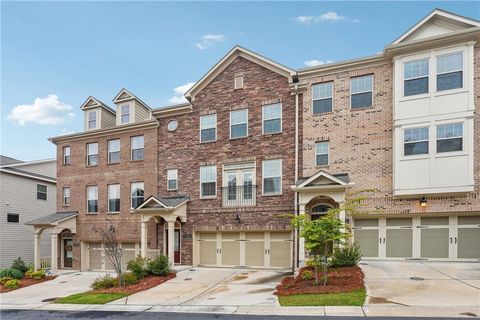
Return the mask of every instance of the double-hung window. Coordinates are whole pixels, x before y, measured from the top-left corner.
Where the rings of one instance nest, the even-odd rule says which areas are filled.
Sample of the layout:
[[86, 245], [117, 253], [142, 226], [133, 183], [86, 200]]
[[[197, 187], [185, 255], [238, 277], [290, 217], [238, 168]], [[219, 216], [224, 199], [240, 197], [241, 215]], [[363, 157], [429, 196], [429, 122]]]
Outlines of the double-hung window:
[[282, 159], [276, 159], [274, 160], [264, 160], [262, 164], [263, 164], [262, 168], [263, 182], [263, 195], [272, 195], [281, 194], [282, 190]]
[[11, 213], [7, 213], [7, 222], [10, 223], [19, 223], [19, 214]]
[[240, 110], [232, 111], [230, 113], [230, 137], [231, 139], [247, 137], [248, 133], [248, 109], [244, 109]]
[[463, 87], [463, 52], [458, 52], [456, 53], [448, 54], [437, 57], [437, 91], [441, 91], [459, 88]]
[[87, 166], [94, 166], [98, 165], [98, 143], [88, 143], [87, 146]]
[[137, 136], [131, 137], [131, 160], [134, 161], [139, 160], [143, 160], [144, 158], [144, 137], [143, 135], [141, 136]]
[[47, 200], [47, 186], [45, 185], [37, 184], [37, 200]]
[[67, 146], [63, 147], [63, 164], [66, 165], [70, 164], [71, 158], [71, 148], [70, 146]]
[[451, 152], [456, 151], [463, 151], [463, 123], [452, 123], [454, 124], [437, 125], [437, 153]]
[[429, 131], [428, 127], [419, 127], [417, 128], [408, 128], [404, 130], [404, 156], [416, 155], [429, 154]]
[[365, 75], [367, 76], [362, 76], [351, 78], [351, 109], [356, 109], [369, 107], [373, 106], [373, 75]]
[[167, 171], [167, 190], [177, 190], [178, 188], [178, 173], [177, 169], [170, 169], [168, 170]]
[[315, 144], [316, 158], [316, 165], [319, 166], [324, 166], [329, 164], [329, 142], [327, 141], [321, 141], [323, 142], [318, 142]]
[[144, 182], [133, 182], [135, 183], [131, 183], [131, 206], [132, 208], [136, 208], [144, 202]]
[[70, 204], [70, 193], [71, 189], [69, 187], [65, 187], [64, 189], [63, 187], [63, 205], [65, 206], [69, 206]]
[[120, 184], [111, 184], [109, 185], [108, 186], [108, 212], [113, 213], [121, 212], [120, 211]]
[[312, 98], [313, 114], [318, 114], [327, 113], [332, 111], [333, 101], [332, 97], [333, 89], [333, 82], [328, 82], [324, 83], [316, 84], [312, 86]]
[[200, 141], [203, 142], [211, 142], [216, 140], [216, 129], [217, 115], [215, 114], [211, 114], [209, 115], [205, 115], [200, 117]]
[[421, 94], [428, 93], [429, 87], [429, 59], [423, 59], [421, 60], [412, 61], [404, 63], [404, 96], [409, 96]]
[[93, 110], [87, 113], [88, 117], [88, 129], [96, 129], [97, 127], [97, 111]]
[[109, 164], [118, 163], [120, 162], [120, 139], [114, 139], [112, 140], [108, 140], [108, 162]]
[[263, 134], [273, 134], [282, 132], [282, 103], [277, 103], [275, 104], [267, 105], [263, 106], [262, 113], [263, 121], [263, 125], [262, 130]]
[[217, 173], [217, 169], [215, 165], [213, 166], [204, 166], [200, 167], [200, 182], [201, 194], [200, 192], [201, 198], [217, 197], [216, 196]]
[[121, 115], [120, 114], [121, 118], [120, 117], [121, 122], [119, 123], [124, 124], [126, 124], [130, 122], [130, 105], [126, 104], [128, 105], [123, 105], [120, 107]]
[[98, 211], [98, 186], [88, 186], [87, 189], [87, 213], [97, 213]]

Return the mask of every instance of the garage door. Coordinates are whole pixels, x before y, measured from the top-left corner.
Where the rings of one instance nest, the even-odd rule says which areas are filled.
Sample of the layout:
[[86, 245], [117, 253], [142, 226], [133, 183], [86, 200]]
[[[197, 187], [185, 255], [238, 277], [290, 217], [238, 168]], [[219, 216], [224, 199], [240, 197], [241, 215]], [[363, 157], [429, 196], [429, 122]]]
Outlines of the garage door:
[[379, 219], [356, 219], [354, 223], [353, 234], [354, 240], [360, 247], [363, 257], [370, 258], [375, 258], [379, 256], [379, 246], [381, 241], [379, 235]]
[[456, 238], [455, 241], [458, 242], [457, 247], [457, 257], [460, 259], [480, 259], [480, 216], [458, 216], [458, 241]]
[[420, 226], [421, 230], [420, 239], [420, 258], [449, 258], [449, 217], [422, 217]]
[[[88, 243], [89, 259], [89, 270], [94, 271], [111, 271], [114, 269], [113, 265], [110, 260], [105, 253], [102, 243]], [[134, 243], [121, 243], [122, 251], [122, 266], [125, 271], [128, 261], [134, 258], [139, 252], [139, 246]]]
[[412, 222], [412, 218], [386, 218], [385, 251], [385, 256], [388, 258], [411, 258], [413, 251], [413, 241]]
[[198, 264], [204, 266], [239, 267], [266, 268], [290, 268], [292, 264], [292, 250], [293, 242], [291, 232], [287, 231], [281, 232], [260, 231], [258, 232], [202, 232], [198, 233], [198, 244], [196, 248], [198, 251]]

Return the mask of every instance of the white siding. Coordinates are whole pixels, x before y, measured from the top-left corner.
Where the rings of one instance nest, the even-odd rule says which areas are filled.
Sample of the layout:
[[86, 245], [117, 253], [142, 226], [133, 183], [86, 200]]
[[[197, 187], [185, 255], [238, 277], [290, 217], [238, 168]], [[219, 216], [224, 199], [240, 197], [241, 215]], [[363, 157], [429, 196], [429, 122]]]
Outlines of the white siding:
[[56, 162], [57, 161], [53, 160], [52, 161], [36, 163], [28, 163], [23, 165], [12, 167], [17, 169], [26, 171], [51, 177], [55, 178], [56, 176]]
[[135, 102], [135, 113], [134, 111], [135, 117], [135, 122], [140, 122], [149, 119], [150, 115], [150, 111], [146, 108], [137, 102]]
[[107, 111], [103, 109], [101, 111], [101, 128], [107, 128], [115, 126], [116, 120], [116, 116], [110, 112]]

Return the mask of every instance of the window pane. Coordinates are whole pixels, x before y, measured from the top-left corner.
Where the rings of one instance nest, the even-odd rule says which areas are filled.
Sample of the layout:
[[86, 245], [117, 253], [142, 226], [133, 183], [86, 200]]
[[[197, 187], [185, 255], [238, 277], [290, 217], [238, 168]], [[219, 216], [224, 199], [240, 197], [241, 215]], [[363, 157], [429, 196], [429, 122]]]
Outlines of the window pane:
[[10, 223], [19, 223], [19, 214], [14, 214], [8, 213], [7, 216], [7, 222]]
[[372, 95], [371, 91], [366, 93], [354, 94], [351, 95], [351, 108], [353, 109], [358, 108], [371, 107], [372, 105]]
[[463, 70], [463, 54], [464, 53], [460, 52], [459, 53], [455, 53], [441, 56], [437, 57], [437, 73], [447, 73], [449, 72]]
[[87, 196], [89, 200], [97, 200], [98, 198], [98, 187], [96, 186], [91, 186], [87, 187]]
[[463, 124], [461, 123], [453, 123], [455, 124], [451, 124], [441, 125], [437, 126], [437, 139], [445, 139], [455, 137], [462, 137], [463, 135]]
[[109, 140], [108, 142], [108, 146], [109, 152], [113, 152], [120, 151], [120, 140], [118, 139], [114, 139], [116, 140]]
[[91, 144], [87, 144], [88, 154], [89, 155], [97, 154], [98, 152], [98, 143], [89, 143]]
[[168, 170], [167, 171], [167, 179], [171, 180], [172, 179], [177, 179], [177, 169], [170, 169]]
[[212, 128], [210, 129], [205, 129], [201, 130], [201, 142], [215, 141], [216, 139], [216, 128]]
[[88, 114], [88, 120], [91, 121], [95, 121], [96, 119], [96, 112], [94, 111], [90, 111]]
[[114, 185], [109, 185], [108, 188], [108, 196], [110, 199], [115, 198], [119, 198], [120, 196], [120, 185], [116, 184]]
[[463, 150], [463, 138], [450, 138], [452, 139], [437, 140], [437, 152], [440, 153], [446, 152], [461, 151]]
[[121, 113], [122, 115], [127, 114], [129, 114], [129, 109], [130, 111], [129, 105], [122, 105], [121, 108]]
[[47, 191], [47, 186], [43, 185], [37, 185], [37, 191], [40, 192], [46, 193]]
[[455, 72], [437, 75], [437, 91], [450, 90], [450, 89], [461, 88], [463, 87], [463, 73], [462, 71], [459, 71]]
[[369, 76], [366, 76], [351, 78], [351, 94], [353, 94], [363, 92], [372, 91], [373, 76], [371, 75], [367, 75]]
[[134, 149], [144, 148], [144, 136], [136, 136], [131, 138], [131, 148]]
[[88, 166], [96, 166], [98, 163], [98, 156], [96, 155], [89, 155], [88, 158]]
[[327, 142], [319, 142], [317, 143], [316, 144], [316, 154], [328, 154], [329, 150], [329, 143]]
[[70, 156], [71, 149], [69, 148], [71, 147], [64, 147], [64, 156]]
[[328, 99], [314, 100], [313, 103], [313, 112], [314, 114], [318, 114], [330, 112], [332, 111], [332, 98], [326, 98]]
[[263, 114], [264, 120], [272, 119], [281, 118], [281, 114], [282, 106], [281, 104], [275, 104], [271, 105], [267, 105], [263, 107]]
[[428, 93], [428, 77], [424, 77], [426, 78], [421, 78], [409, 80], [405, 80], [404, 83], [404, 96], [408, 96], [425, 93]]
[[275, 119], [271, 120], [265, 120], [264, 123], [264, 134], [268, 134], [279, 133], [281, 132], [281, 119]]
[[216, 166], [202, 166], [204, 167], [200, 167], [200, 180], [201, 182], [205, 182], [216, 181]]
[[168, 180], [168, 188], [169, 190], [173, 190], [177, 189], [177, 180], [171, 179], [173, 180]]
[[413, 128], [405, 129], [404, 134], [404, 142], [424, 141], [429, 139], [428, 128], [426, 127], [422, 127], [420, 128]]
[[428, 154], [429, 150], [428, 149], [428, 141], [427, 141], [422, 142], [404, 143], [404, 156], [413, 155]]
[[132, 160], [143, 160], [144, 158], [144, 149], [134, 149], [136, 150], [132, 150]]
[[108, 158], [109, 156], [108, 161], [110, 163], [119, 163], [120, 161], [120, 152], [111, 152], [110, 154], [109, 152]]
[[88, 200], [88, 207], [87, 209], [89, 213], [98, 212], [98, 200]]
[[270, 177], [281, 176], [281, 162], [280, 158], [275, 160], [265, 160], [263, 163], [263, 176], [266, 177]]
[[272, 177], [270, 178], [264, 178], [263, 182], [264, 184], [264, 192], [265, 194], [272, 193], [280, 193], [281, 189], [280, 188], [281, 182], [281, 178], [279, 177]]
[[216, 114], [211, 114], [213, 115], [209, 115], [201, 116], [200, 121], [200, 125], [201, 129], [214, 128], [216, 127]]
[[429, 71], [429, 64], [428, 59], [423, 59], [425, 60], [414, 61], [405, 63], [404, 66], [404, 78], [405, 80], [415, 78], [424, 77], [428, 77]]
[[231, 124], [233, 125], [238, 124], [242, 124], [247, 122], [248, 114], [248, 113], [247, 109], [233, 111], [231, 111]]
[[319, 166], [324, 165], [328, 165], [328, 154], [321, 154], [316, 156], [316, 165]]
[[333, 86], [333, 82], [327, 82], [329, 83], [325, 83], [317, 84], [312, 86], [312, 98], [313, 100], [317, 100], [327, 98], [331, 98], [332, 96]]
[[247, 135], [247, 124], [240, 124], [236, 125], [232, 125], [231, 130], [231, 137], [234, 138], [246, 137]]
[[216, 182], [205, 182], [201, 184], [202, 188], [202, 196], [215, 196], [216, 194]]

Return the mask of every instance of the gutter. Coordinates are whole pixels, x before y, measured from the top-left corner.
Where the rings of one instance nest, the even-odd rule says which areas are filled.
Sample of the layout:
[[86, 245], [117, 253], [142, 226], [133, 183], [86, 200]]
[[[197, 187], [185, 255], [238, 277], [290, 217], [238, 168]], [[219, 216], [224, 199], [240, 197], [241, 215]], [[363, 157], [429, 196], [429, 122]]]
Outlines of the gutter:
[[[298, 176], [299, 156], [299, 99], [298, 84], [295, 84], [295, 184], [298, 180]], [[295, 240], [294, 245], [295, 245], [294, 252], [295, 252], [294, 257], [294, 261], [293, 272], [298, 266], [298, 253], [299, 251], [298, 230], [296, 227], [294, 230], [294, 236]], [[294, 191], [294, 215], [297, 216], [298, 214], [298, 205], [297, 207], [298, 199], [298, 192]]]

